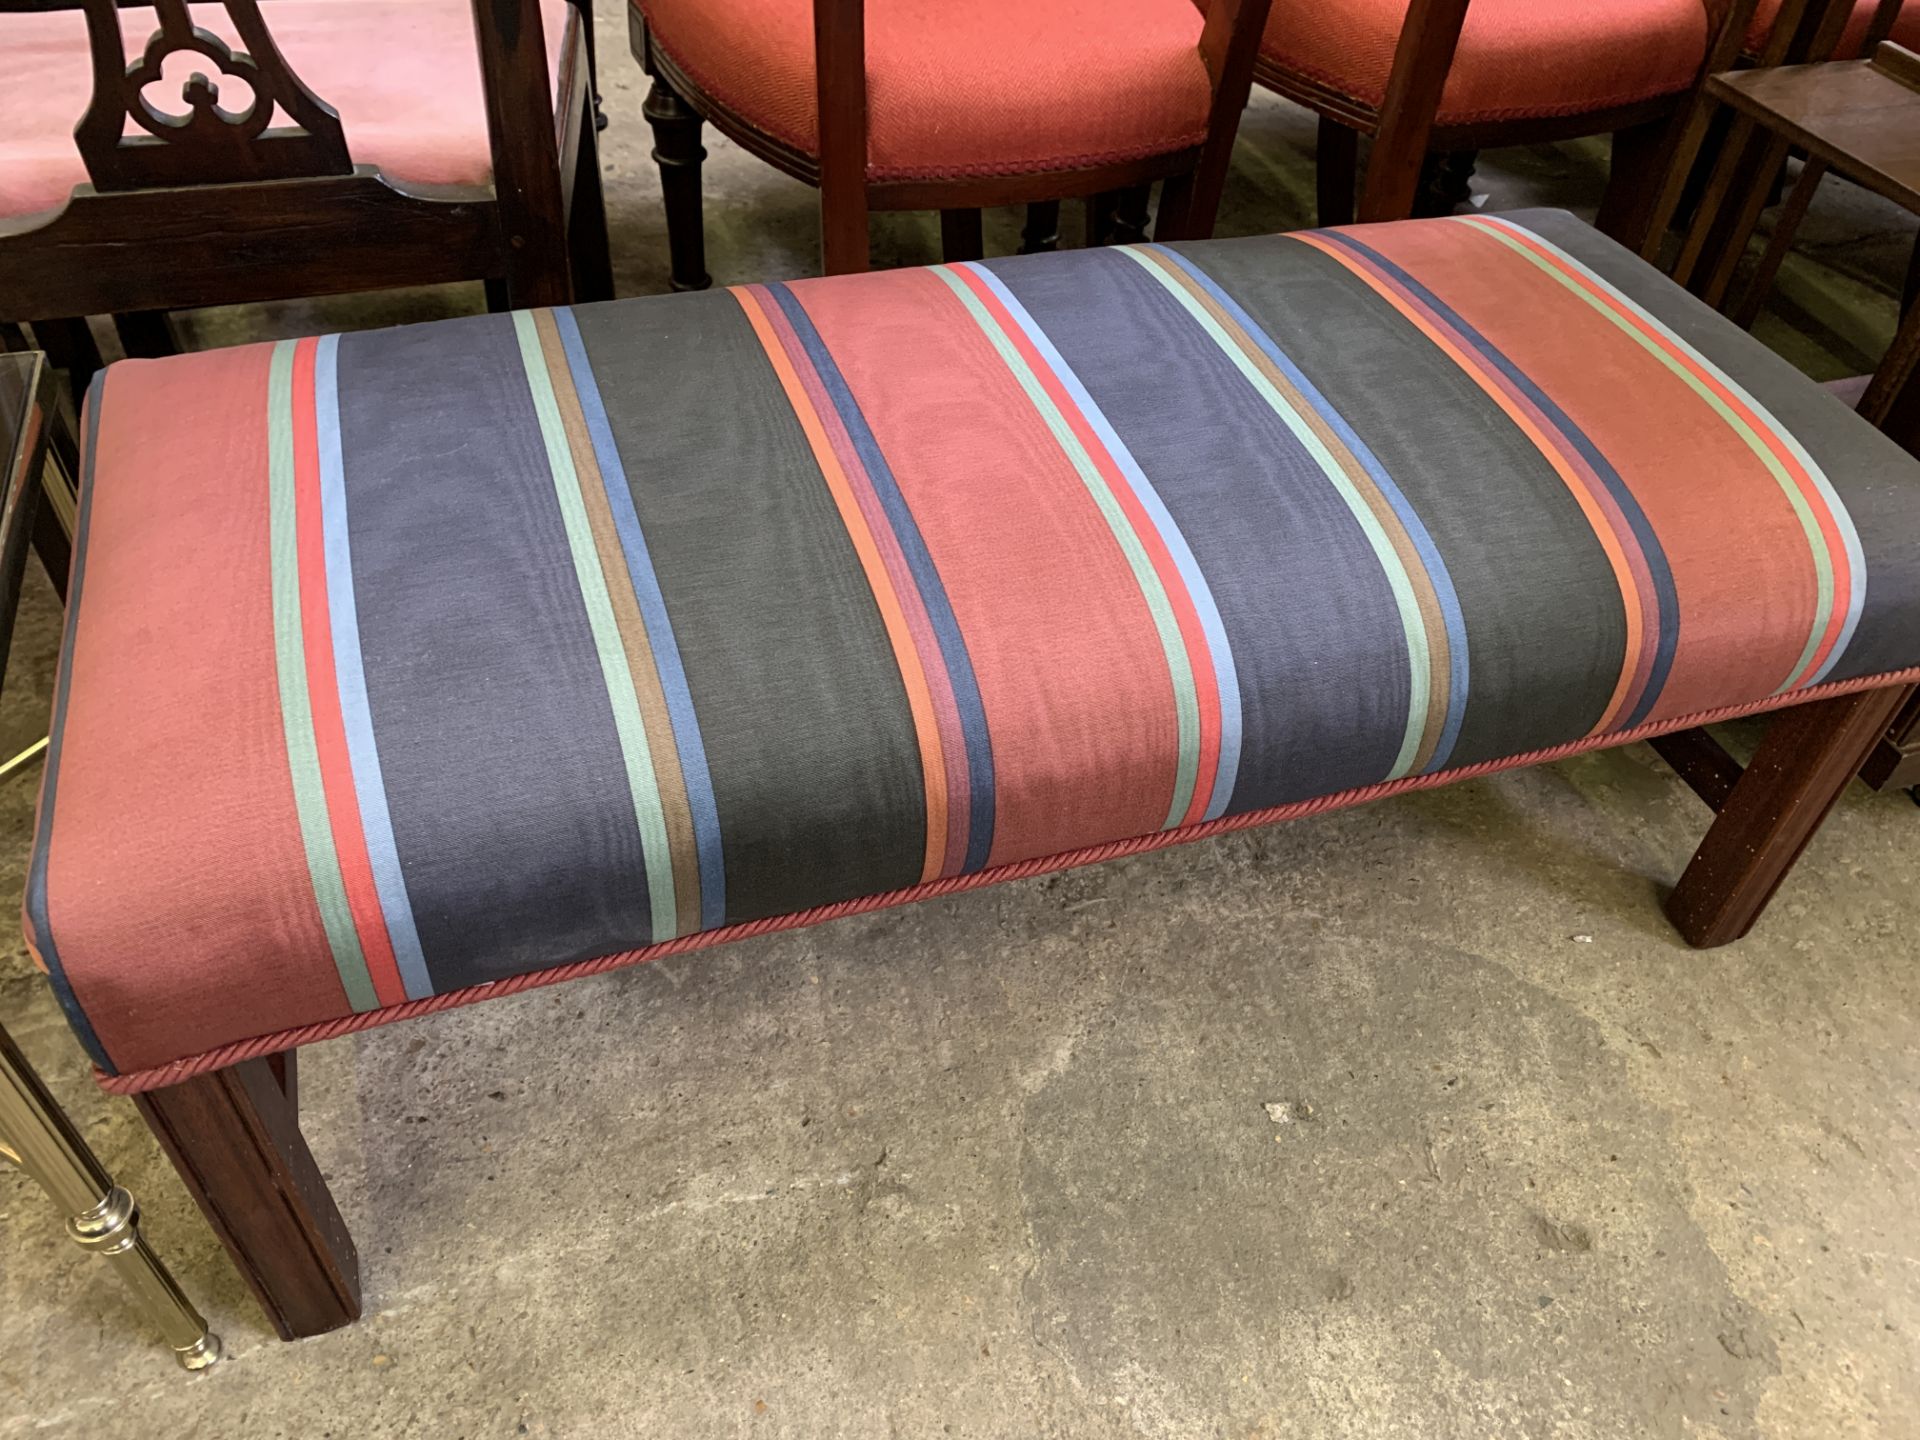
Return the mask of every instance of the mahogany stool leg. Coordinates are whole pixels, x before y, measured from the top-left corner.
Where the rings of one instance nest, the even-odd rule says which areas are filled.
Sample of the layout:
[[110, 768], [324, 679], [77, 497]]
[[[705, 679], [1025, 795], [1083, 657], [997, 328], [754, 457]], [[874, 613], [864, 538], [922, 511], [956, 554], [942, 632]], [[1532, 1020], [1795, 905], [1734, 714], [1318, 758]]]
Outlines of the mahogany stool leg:
[[298, 1129], [292, 1056], [287, 1056], [276, 1073], [275, 1057], [254, 1059], [133, 1098], [283, 1340], [334, 1330], [360, 1317], [361, 1299], [357, 1252], [318, 1167]]
[[1894, 686], [1819, 701], [1786, 710], [1774, 719], [1755, 757], [1729, 795], [1668, 900], [1667, 914], [1689, 944], [1705, 949], [1745, 936], [1884, 733], [1912, 687]]

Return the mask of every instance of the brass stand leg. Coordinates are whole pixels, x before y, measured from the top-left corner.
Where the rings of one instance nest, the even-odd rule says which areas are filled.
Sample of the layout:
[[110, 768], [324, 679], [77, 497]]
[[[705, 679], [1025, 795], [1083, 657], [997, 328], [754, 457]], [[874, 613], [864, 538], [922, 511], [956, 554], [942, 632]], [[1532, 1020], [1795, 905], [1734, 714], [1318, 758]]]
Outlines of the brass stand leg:
[[132, 1294], [138, 1308], [154, 1322], [184, 1368], [200, 1371], [219, 1359], [222, 1346], [139, 1232], [137, 1203], [125, 1189], [115, 1185], [8, 1036], [0, 1028], [0, 1157], [12, 1162], [37, 1182], [68, 1217], [68, 1232], [77, 1243], [106, 1257]]

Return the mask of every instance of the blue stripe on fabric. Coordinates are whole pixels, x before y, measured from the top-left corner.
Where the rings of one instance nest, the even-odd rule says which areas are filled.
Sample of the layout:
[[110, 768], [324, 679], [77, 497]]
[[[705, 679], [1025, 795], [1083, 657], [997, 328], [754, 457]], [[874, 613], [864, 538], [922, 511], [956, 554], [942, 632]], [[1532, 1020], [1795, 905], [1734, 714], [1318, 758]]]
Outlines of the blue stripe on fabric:
[[715, 929], [726, 923], [725, 873], [722, 836], [707, 756], [682, 659], [618, 449], [577, 321], [570, 307], [555, 307], [552, 311], [599, 468], [610, 510], [645, 628], [673, 730], [695, 836], [701, 898], [701, 929]]
[[375, 887], [402, 983], [409, 1000], [434, 994], [397, 849], [368, 696], [354, 590], [340, 426], [337, 357], [339, 335], [320, 338], [314, 355], [315, 414], [319, 456], [320, 502], [327, 599], [331, 620], [335, 674], [352, 777]]
[[1601, 478], [1625, 516], [1650, 570], [1657, 607], [1657, 636], [1654, 660], [1646, 683], [1631, 712], [1619, 720], [1616, 728], [1628, 728], [1643, 721], [1662, 691], [1673, 662], [1679, 636], [1680, 614], [1671, 570], [1657, 536], [1629, 487], [1598, 448], [1549, 396], [1497, 348], [1402, 267], [1346, 233], [1328, 230], [1316, 232], [1326, 239], [1366, 257], [1438, 314], [1503, 374], [1547, 417]]
[[997, 275], [976, 261], [962, 265], [990, 288], [1065, 388], [1126, 479], [1166, 545], [1197, 612], [1207, 642], [1216, 679], [1221, 716], [1220, 747], [1215, 779], [1203, 817], [1212, 820], [1224, 812], [1237, 778], [1242, 745], [1243, 721], [1237, 669], [1214, 595], [1186, 539], [1159, 494], [1081, 380], [1027, 309]]
[[983, 868], [991, 848], [994, 824], [994, 779], [992, 753], [983, 704], [961, 632], [937, 570], [904, 497], [850, 389], [802, 305], [784, 283], [768, 286], [794, 329], [835, 406], [890, 523], [919, 590], [942, 653], [959, 714], [969, 772], [969, 838], [963, 870], [970, 872]]
[[47, 875], [61, 753], [73, 669], [93, 491], [99, 423], [107, 370], [94, 375], [85, 403], [85, 441], [72, 548], [72, 567], [68, 581], [63, 641], [40, 798], [37, 830], [26, 884], [25, 911], [33, 929], [36, 948], [61, 1008], [91, 1059], [107, 1074], [118, 1073], [80, 1004], [60, 962], [50, 925]]
[[1171, 260], [1208, 293], [1300, 392], [1363, 467], [1407, 531], [1434, 588], [1449, 643], [1449, 699], [1442, 732], [1426, 768], [1428, 772], [1444, 768], [1463, 725], [1469, 690], [1469, 641], [1463, 614], [1448, 569], [1421, 517], [1383, 465], [1346, 420], [1272, 338], [1218, 283], [1184, 256], [1162, 244], [1147, 246]]

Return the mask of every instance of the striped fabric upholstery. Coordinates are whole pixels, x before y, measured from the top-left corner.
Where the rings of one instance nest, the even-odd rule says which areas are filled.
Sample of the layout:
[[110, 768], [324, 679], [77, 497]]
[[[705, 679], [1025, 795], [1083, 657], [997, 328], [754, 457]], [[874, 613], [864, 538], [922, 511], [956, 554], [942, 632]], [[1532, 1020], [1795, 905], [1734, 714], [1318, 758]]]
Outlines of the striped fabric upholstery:
[[1765, 707], [1920, 664], [1920, 470], [1833, 398], [1570, 216], [1540, 212], [1002, 260], [446, 322], [117, 365], [92, 397], [75, 598], [27, 902], [29, 937], [99, 1065], [133, 1089], [227, 1058], [726, 935], [1108, 853], [1131, 837], [1180, 838], [1568, 746], [1597, 745], [1704, 712]]

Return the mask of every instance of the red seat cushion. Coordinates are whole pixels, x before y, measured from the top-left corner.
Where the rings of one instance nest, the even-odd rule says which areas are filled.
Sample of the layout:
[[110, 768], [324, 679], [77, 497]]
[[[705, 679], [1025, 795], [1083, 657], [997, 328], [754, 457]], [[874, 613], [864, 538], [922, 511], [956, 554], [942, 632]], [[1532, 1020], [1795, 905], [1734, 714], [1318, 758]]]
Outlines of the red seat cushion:
[[[1855, 0], [1855, 6], [1836, 54], [1842, 59], [1857, 56], [1878, 0]], [[1765, 44], [1785, 0], [1759, 0], [1745, 43], [1749, 53], [1757, 53]], [[1903, 6], [1894, 24], [1890, 39], [1909, 48], [1920, 48], [1920, 3]]]
[[[1474, 0], [1468, 12], [1437, 116], [1441, 124], [1454, 124], [1596, 112], [1685, 90], [1704, 60], [1709, 25], [1702, 0]], [[1409, 0], [1274, 0], [1261, 51], [1267, 63], [1375, 107], [1382, 102]]]
[[[273, 0], [263, 10], [279, 49], [308, 88], [339, 112], [353, 161], [377, 167], [390, 178], [417, 184], [486, 184], [492, 176], [485, 107], [469, 0]], [[72, 133], [90, 101], [92, 71], [83, 12], [70, 10], [36, 14], [0, 14], [0, 217], [57, 209], [87, 176]], [[565, 0], [542, 0], [544, 29], [556, 94], [572, 9]], [[127, 58], [137, 60], [157, 22], [151, 9], [121, 11]], [[237, 44], [223, 5], [192, 5], [194, 22]]]
[[[971, 0], [962, 6], [926, 0], [868, 0], [869, 176], [877, 180], [1027, 173], [1081, 168], [1171, 152], [1201, 143], [1206, 127], [1211, 88], [1198, 48], [1203, 18], [1191, 0]], [[818, 150], [812, 0], [637, 0], [657, 46], [708, 95], [774, 139], [810, 155]]]

